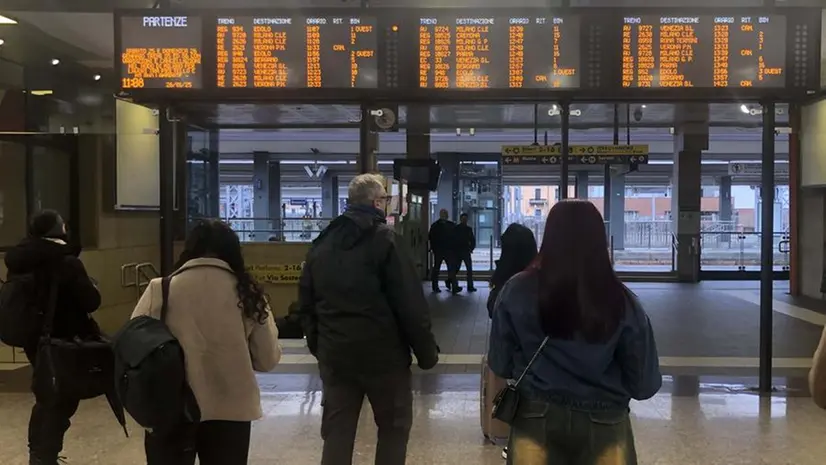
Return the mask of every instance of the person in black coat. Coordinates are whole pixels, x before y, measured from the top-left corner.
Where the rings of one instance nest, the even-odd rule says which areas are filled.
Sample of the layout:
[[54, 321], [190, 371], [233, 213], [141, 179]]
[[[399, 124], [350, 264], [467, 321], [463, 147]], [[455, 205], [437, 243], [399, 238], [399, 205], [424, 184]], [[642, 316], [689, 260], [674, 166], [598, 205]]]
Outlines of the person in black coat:
[[460, 223], [454, 228], [453, 235], [453, 245], [454, 259], [451, 273], [449, 273], [449, 279], [452, 285], [452, 291], [454, 294], [461, 291], [461, 287], [458, 286], [458, 280], [456, 276], [460, 270], [462, 263], [465, 264], [467, 275], [467, 288], [468, 292], [475, 292], [473, 277], [472, 254], [476, 247], [476, 239], [472, 228], [468, 223], [469, 218], [467, 213], [460, 214]]
[[[100, 335], [99, 327], [89, 314], [99, 308], [101, 301], [100, 294], [79, 258], [80, 248], [69, 244], [63, 218], [56, 212], [46, 210], [34, 216], [29, 226], [28, 237], [6, 253], [4, 259], [10, 277], [16, 274], [34, 274], [40, 296], [48, 296], [53, 278], [57, 280], [57, 301], [53, 324], [52, 337], [66, 339], [83, 338]], [[30, 419], [28, 437], [31, 465], [54, 465], [58, 463], [58, 457], [63, 447], [63, 438], [70, 425], [70, 420], [78, 408], [79, 400], [75, 399], [46, 400], [37, 398]], [[33, 335], [33, 341], [23, 349], [32, 365], [36, 366], [39, 335]]]
[[[446, 264], [449, 275], [454, 261], [452, 249], [452, 244], [453, 234], [456, 224], [448, 219], [448, 213], [445, 208], [439, 211], [440, 218], [432, 224], [429, 231], [429, 238], [430, 248], [434, 258], [433, 266], [431, 270], [431, 277], [432, 291], [437, 293], [440, 292], [438, 282], [438, 278], [442, 262]], [[451, 285], [449, 278], [446, 283], [449, 289]]]
[[533, 233], [530, 229], [514, 222], [506, 229], [501, 238], [501, 256], [496, 262], [496, 268], [490, 282], [491, 289], [487, 303], [488, 312], [491, 318], [496, 299], [503, 286], [510, 278], [526, 269], [537, 256], [537, 243]]
[[374, 174], [363, 174], [352, 179], [348, 191], [348, 207], [346, 212], [331, 222], [313, 243], [308, 253], [299, 283], [299, 302], [298, 313], [309, 350], [317, 359], [323, 390], [322, 437], [324, 441], [321, 465], [348, 465], [352, 463], [354, 442], [365, 395], [371, 404], [378, 429], [375, 463], [404, 465], [413, 417], [413, 394], [411, 388], [413, 353], [419, 368], [429, 370], [437, 364], [439, 351], [432, 330], [429, 308], [413, 263], [395, 230], [386, 224], [386, 207], [390, 198], [384, 188], [384, 178]]

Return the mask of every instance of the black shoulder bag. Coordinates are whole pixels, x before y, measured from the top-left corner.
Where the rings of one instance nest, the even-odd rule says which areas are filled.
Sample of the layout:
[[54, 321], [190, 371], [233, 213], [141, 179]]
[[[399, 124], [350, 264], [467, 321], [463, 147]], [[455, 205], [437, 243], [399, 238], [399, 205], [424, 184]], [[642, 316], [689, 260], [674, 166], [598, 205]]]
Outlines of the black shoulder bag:
[[57, 307], [58, 289], [60, 284], [57, 273], [52, 273], [49, 280], [49, 292], [42, 334], [37, 349], [36, 359], [34, 365], [33, 390], [38, 399], [58, 401], [62, 399], [80, 400], [94, 398], [114, 391], [114, 358], [111, 343], [100, 335], [84, 339], [77, 337], [70, 339], [63, 339], [52, 337], [53, 326]]
[[534, 354], [517, 380], [500, 391], [495, 398], [493, 402], [492, 417], [507, 424], [512, 425], [516, 417], [521, 395], [518, 391], [519, 386], [534, 363], [547, 344], [549, 338], [546, 336], [537, 350]]

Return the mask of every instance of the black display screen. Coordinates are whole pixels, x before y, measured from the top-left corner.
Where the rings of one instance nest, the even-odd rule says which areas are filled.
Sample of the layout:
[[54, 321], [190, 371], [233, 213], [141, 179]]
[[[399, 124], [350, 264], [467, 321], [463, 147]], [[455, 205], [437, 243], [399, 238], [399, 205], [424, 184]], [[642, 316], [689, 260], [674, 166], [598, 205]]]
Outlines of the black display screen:
[[120, 43], [118, 64], [121, 69], [121, 89], [202, 88], [202, 21], [200, 17], [188, 15], [137, 15], [120, 17]]
[[622, 56], [622, 86], [626, 88], [684, 88], [691, 87], [710, 88], [785, 87], [786, 81], [786, 18], [782, 16], [664, 16], [624, 16], [620, 43]]
[[554, 88], [577, 88], [580, 83], [580, 57], [579, 16], [519, 16], [485, 15], [476, 17], [439, 14], [418, 17], [419, 88], [466, 89]]
[[377, 47], [378, 39], [376, 18], [350, 15], [328, 16], [275, 15], [271, 16], [219, 16], [216, 22], [216, 85], [220, 88], [368, 88], [377, 87], [378, 67]]

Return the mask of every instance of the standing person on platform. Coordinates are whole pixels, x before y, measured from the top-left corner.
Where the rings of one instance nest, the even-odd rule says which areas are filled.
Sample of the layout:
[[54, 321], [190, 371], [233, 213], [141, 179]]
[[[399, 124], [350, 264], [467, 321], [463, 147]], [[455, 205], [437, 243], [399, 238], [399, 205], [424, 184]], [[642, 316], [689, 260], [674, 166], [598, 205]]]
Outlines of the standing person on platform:
[[534, 260], [537, 254], [537, 244], [534, 234], [529, 228], [517, 223], [511, 223], [501, 237], [501, 254], [499, 259], [495, 261], [496, 268], [490, 281], [490, 291], [487, 304], [489, 315], [492, 319], [494, 305], [501, 289], [510, 278], [526, 269]]
[[381, 175], [364, 174], [354, 177], [349, 186], [347, 211], [331, 222], [314, 242], [308, 254], [299, 284], [299, 317], [311, 352], [318, 360], [324, 395], [321, 434], [324, 441], [322, 465], [351, 465], [358, 422], [365, 395], [371, 404], [378, 429], [378, 440], [375, 465], [403, 465], [406, 460], [407, 445], [413, 418], [411, 380], [411, 351], [415, 354], [419, 367], [426, 370], [434, 367], [438, 360], [438, 349], [432, 332], [428, 305], [411, 260], [405, 253], [393, 228], [386, 224], [386, 210], [389, 199]]
[[[441, 209], [439, 213], [440, 218], [430, 226], [429, 237], [430, 248], [434, 257], [433, 266], [431, 270], [431, 282], [433, 292], [440, 292], [438, 281], [439, 274], [441, 270], [441, 264], [444, 262], [450, 275], [453, 264], [451, 242], [456, 224], [448, 219], [448, 213], [446, 209]], [[448, 278], [446, 285], [450, 289], [451, 283]]]
[[248, 463], [252, 422], [263, 417], [259, 387], [254, 372], [271, 372], [280, 360], [282, 351], [278, 341], [278, 331], [264, 291], [247, 270], [238, 236], [227, 224], [220, 221], [200, 221], [189, 233], [176, 270], [169, 277], [152, 279], [135, 308], [132, 317], [147, 316], [160, 319], [166, 302], [167, 314], [164, 321], [184, 350], [186, 378], [200, 413], [199, 422], [182, 422], [171, 432], [146, 432], [144, 446], [148, 465], [193, 465], [197, 458], [200, 465], [244, 465]]
[[468, 225], [468, 213], [462, 213], [460, 216], [460, 222], [454, 230], [453, 239], [453, 249], [455, 256], [452, 273], [448, 275], [453, 287], [452, 292], [457, 293], [463, 289], [458, 286], [458, 280], [457, 275], [460, 270], [462, 263], [464, 263], [467, 271], [467, 282], [468, 292], [476, 292], [473, 279], [472, 254], [476, 246], [476, 240], [472, 227]]
[[654, 335], [647, 315], [636, 298], [616, 276], [609, 255], [603, 219], [591, 202], [576, 200], [557, 203], [549, 212], [539, 255], [531, 267], [510, 279], [502, 289], [494, 308], [488, 362], [492, 371], [501, 378], [522, 380], [516, 385], [517, 398], [511, 397], [510, 405], [515, 407], [513, 415], [505, 418], [511, 425], [508, 453], [508, 464], [550, 463], [588, 465], [636, 465], [637, 461], [629, 409], [630, 399], [643, 400], [654, 396], [662, 384]]
[[[50, 210], [44, 210], [33, 217], [29, 226], [28, 237], [6, 253], [4, 258], [10, 282], [17, 276], [30, 275], [34, 277], [34, 289], [39, 296], [33, 296], [40, 312], [46, 313], [51, 286], [57, 286], [51, 337], [65, 340], [84, 339], [100, 336], [100, 329], [90, 315], [100, 307], [101, 299], [98, 289], [88, 275], [84, 265], [78, 257], [80, 249], [69, 244], [66, 227], [60, 214]], [[75, 398], [42, 398], [42, 394], [36, 394], [28, 429], [28, 445], [31, 465], [57, 465], [60, 461], [59, 455], [63, 448], [64, 435], [70, 427], [72, 418], [79, 406], [79, 400]], [[25, 353], [33, 367], [38, 363], [38, 347], [41, 335], [40, 331], [31, 335], [31, 342], [24, 347]], [[32, 385], [36, 386], [51, 380], [34, 377]]]

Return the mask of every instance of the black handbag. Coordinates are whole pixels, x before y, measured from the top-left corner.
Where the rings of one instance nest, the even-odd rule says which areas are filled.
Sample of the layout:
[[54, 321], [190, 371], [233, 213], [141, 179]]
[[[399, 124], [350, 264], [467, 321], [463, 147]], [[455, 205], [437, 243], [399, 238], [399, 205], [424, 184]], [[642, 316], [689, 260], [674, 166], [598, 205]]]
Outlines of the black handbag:
[[500, 391], [493, 400], [493, 406], [491, 414], [493, 418], [501, 421], [507, 424], [512, 425], [516, 417], [521, 395], [517, 389], [531, 367], [545, 347], [549, 339], [546, 335], [537, 351], [534, 354], [517, 380]]
[[57, 304], [59, 282], [56, 275], [51, 275], [48, 299], [42, 334], [37, 349], [32, 386], [34, 393], [40, 401], [58, 401], [63, 399], [80, 400], [93, 398], [114, 392], [114, 356], [111, 343], [100, 334], [87, 338], [64, 339], [52, 337], [53, 326]]

